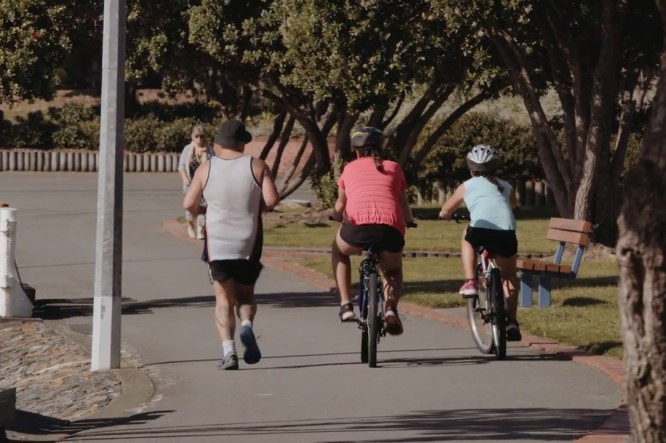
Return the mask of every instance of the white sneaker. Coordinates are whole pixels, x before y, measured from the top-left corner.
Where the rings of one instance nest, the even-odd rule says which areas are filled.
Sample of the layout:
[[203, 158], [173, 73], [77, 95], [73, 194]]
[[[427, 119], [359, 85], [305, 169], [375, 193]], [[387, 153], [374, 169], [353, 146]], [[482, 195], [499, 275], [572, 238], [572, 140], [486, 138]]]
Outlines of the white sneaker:
[[196, 233], [193, 224], [193, 222], [187, 222], [187, 231], [188, 235], [190, 238], [194, 238], [196, 237]]

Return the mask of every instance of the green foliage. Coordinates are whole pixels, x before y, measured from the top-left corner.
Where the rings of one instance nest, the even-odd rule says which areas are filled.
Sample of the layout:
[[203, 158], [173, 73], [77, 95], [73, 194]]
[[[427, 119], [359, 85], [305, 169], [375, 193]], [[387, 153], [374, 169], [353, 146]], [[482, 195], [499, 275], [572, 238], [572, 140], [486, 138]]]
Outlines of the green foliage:
[[158, 144], [156, 135], [159, 131], [162, 123], [154, 117], [149, 116], [126, 121], [124, 137], [126, 150], [139, 153], [158, 151]]
[[21, 148], [49, 148], [52, 144], [52, 135], [57, 128], [53, 123], [46, 119], [44, 115], [41, 111], [27, 113], [27, 117], [17, 117], [15, 122], [9, 128], [6, 146]]
[[314, 191], [320, 209], [329, 209], [333, 207], [337, 198], [337, 180], [344, 166], [343, 161], [338, 159], [333, 162], [331, 170], [322, 174], [314, 170], [309, 177], [311, 187]]
[[14, 103], [19, 100], [37, 98], [51, 98], [60, 79], [54, 73], [61, 64], [70, 47], [70, 39], [68, 34], [73, 25], [72, 14], [73, 10], [65, 3], [60, 2], [56, 4], [45, 0], [0, 0], [0, 73], [0, 102]]
[[[73, 102], [60, 108], [49, 108], [46, 116], [41, 112], [30, 113], [24, 118], [19, 116], [14, 124], [5, 121], [7, 139], [4, 145], [19, 148], [40, 148], [44, 149], [61, 148], [86, 149], [96, 150], [99, 146], [99, 138], [100, 120], [97, 109]], [[169, 116], [171, 120], [165, 121], [149, 114], [143, 117], [132, 119], [126, 119], [124, 131], [126, 150], [134, 152], [180, 152], [185, 145], [190, 142], [191, 128], [202, 121], [194, 117], [172, 118], [178, 111], [171, 114], [166, 110], [164, 114]], [[207, 133], [212, 136], [218, 127], [212, 123], [207, 123]]]
[[[497, 174], [503, 178], [509, 180], [543, 178], [543, 173], [538, 159], [536, 144], [530, 127], [521, 125], [501, 119], [491, 114], [479, 113], [472, 113], [463, 117], [438, 141], [437, 145], [423, 163], [418, 171], [411, 171], [415, 176], [412, 182], [423, 188], [430, 186], [437, 180], [446, 186], [454, 186], [469, 178], [469, 170], [466, 163], [466, 155], [470, 148], [477, 144], [490, 144], [499, 150], [504, 160], [503, 168]], [[435, 120], [431, 127], [438, 125]]]
[[86, 149], [97, 149], [99, 144], [99, 128], [100, 120], [94, 109], [79, 103], [69, 103], [60, 108], [49, 108], [49, 116], [51, 121], [57, 128], [52, 135], [52, 142], [55, 147], [65, 148]]

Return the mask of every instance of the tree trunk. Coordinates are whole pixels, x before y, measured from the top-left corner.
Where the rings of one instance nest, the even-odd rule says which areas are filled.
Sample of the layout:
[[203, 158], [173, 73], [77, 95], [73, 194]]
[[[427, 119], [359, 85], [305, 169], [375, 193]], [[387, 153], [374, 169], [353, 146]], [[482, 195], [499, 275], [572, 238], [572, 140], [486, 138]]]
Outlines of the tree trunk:
[[[666, 53], [662, 53], [661, 74], [653, 106], [650, 123], [645, 135], [641, 161], [628, 175], [625, 187], [624, 202], [618, 223], [620, 234], [616, 252], [620, 265], [619, 292], [620, 310], [624, 343], [624, 363], [626, 371], [627, 398], [633, 441], [654, 443], [666, 441], [666, 228], [666, 132]], [[657, 5], [660, 9], [664, 43], [666, 48], [666, 0], [657, 0]]]
[[285, 112], [280, 112], [276, 117], [273, 125], [273, 129], [262, 150], [259, 156], [260, 159], [265, 160], [272, 149], [273, 145], [277, 140], [282, 130], [287, 113]]
[[271, 173], [274, 178], [277, 178], [281, 161], [282, 161], [282, 156], [286, 147], [289, 142], [294, 125], [296, 119], [292, 116], [290, 116], [286, 126], [282, 129], [282, 133], [276, 154], [275, 158], [271, 167]]
[[620, 237], [616, 251], [620, 267], [619, 281], [620, 297], [620, 309], [624, 342], [624, 362], [626, 373], [626, 386], [633, 441], [660, 443], [666, 441], [666, 228], [666, 192], [666, 167], [649, 160], [641, 160], [640, 164], [629, 173], [619, 225]]
[[297, 169], [302, 157], [309, 142], [309, 137], [305, 136], [302, 141], [298, 151], [293, 160], [291, 167], [287, 170], [283, 179], [283, 186], [285, 189], [290, 182]]

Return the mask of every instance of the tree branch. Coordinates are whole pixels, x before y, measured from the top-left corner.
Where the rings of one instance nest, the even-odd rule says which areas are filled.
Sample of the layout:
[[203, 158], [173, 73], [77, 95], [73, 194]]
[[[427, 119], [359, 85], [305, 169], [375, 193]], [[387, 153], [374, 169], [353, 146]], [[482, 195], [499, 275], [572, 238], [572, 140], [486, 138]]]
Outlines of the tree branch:
[[462, 104], [447, 117], [427, 139], [414, 158], [413, 167], [416, 171], [418, 169], [423, 161], [431, 151], [437, 142], [452, 125], [466, 113], [474, 107], [490, 97], [491, 97], [491, 92], [484, 90]]
[[499, 52], [521, 93], [533, 127], [541, 161], [549, 183], [554, 192], [559, 211], [562, 215], [570, 214], [572, 205], [570, 199], [571, 181], [566, 162], [561, 151], [561, 147], [550, 127], [547, 118], [534, 88], [523, 57], [512, 38], [506, 34], [490, 28], [487, 32], [488, 36]]

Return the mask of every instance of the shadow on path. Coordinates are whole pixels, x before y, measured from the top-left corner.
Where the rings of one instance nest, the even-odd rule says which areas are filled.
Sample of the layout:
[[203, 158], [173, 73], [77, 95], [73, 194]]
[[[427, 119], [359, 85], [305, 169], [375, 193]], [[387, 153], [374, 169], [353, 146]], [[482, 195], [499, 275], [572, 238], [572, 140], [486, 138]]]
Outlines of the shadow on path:
[[[77, 436], [77, 441], [121, 441], [129, 439], [160, 439], [176, 438], [182, 441], [198, 437], [241, 438], [245, 436], [258, 435], [292, 436], [293, 440], [307, 438], [319, 441], [330, 433], [330, 440], [322, 440], [334, 443], [365, 441], [370, 442], [437, 442], [446, 441], [505, 440], [570, 441], [594, 429], [612, 414], [614, 410], [587, 409], [507, 408], [501, 409], [429, 410], [394, 416], [332, 417], [313, 419], [209, 424], [205, 425], [134, 428], [131, 422], [122, 429], [102, 429]], [[410, 437], [393, 433], [408, 432], [416, 434]], [[346, 439], [343, 433], [354, 434]]]
[[[64, 420], [26, 411], [17, 410], [15, 419], [6, 429], [17, 433], [26, 434], [33, 437], [50, 435], [59, 436], [58, 440], [62, 439], [62, 434], [71, 435], [87, 430], [96, 429], [100, 429], [111, 426], [122, 425], [142, 425], [174, 411], [170, 410], [155, 411], [135, 414], [129, 417], [109, 418], [94, 418], [75, 420]], [[29, 440], [22, 438], [16, 442], [31, 442]], [[37, 441], [45, 441], [42, 436]]]
[[[93, 298], [77, 298], [73, 299], [38, 299], [35, 304], [34, 317], [50, 320], [78, 317], [84, 317], [91, 316], [93, 312]], [[211, 295], [199, 295], [186, 297], [157, 299], [145, 301], [139, 301], [129, 298], [122, 298], [122, 315], [139, 314], [151, 314], [153, 310], [162, 308], [189, 307], [210, 308], [215, 306], [215, 297]], [[284, 293], [257, 294], [256, 298], [259, 305], [269, 305], [284, 308], [338, 306], [337, 296], [328, 292], [316, 292], [306, 293], [286, 292]]]

